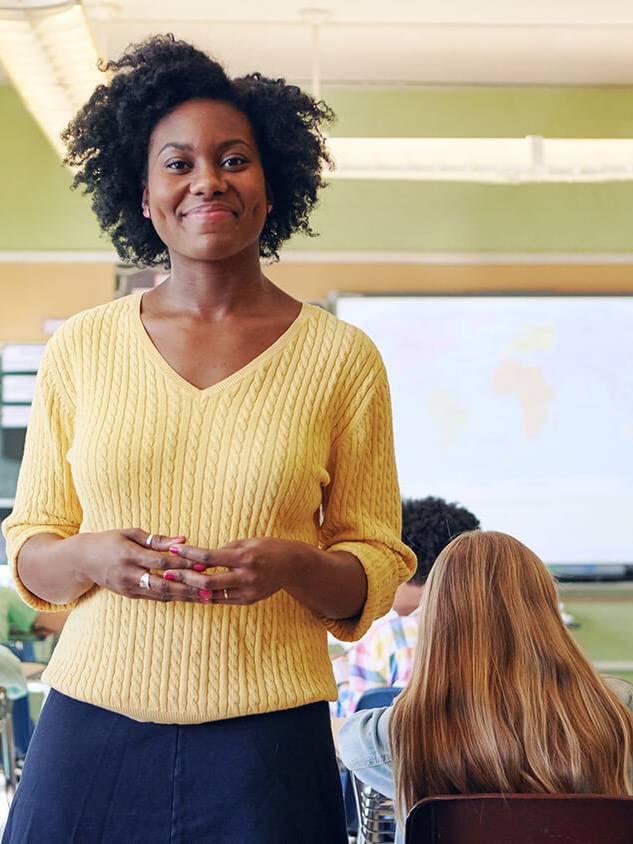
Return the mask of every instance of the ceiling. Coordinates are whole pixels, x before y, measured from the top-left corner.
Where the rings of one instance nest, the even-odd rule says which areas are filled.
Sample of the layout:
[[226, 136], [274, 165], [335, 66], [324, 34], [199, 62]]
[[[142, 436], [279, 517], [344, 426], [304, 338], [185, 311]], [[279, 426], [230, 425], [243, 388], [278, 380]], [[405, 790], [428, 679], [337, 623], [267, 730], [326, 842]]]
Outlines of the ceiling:
[[[327, 84], [633, 84], [633, 2], [629, 0], [529, 0], [446, 0], [442, 3], [425, 0], [335, 0], [323, 3], [319, 33], [318, 63], [321, 80]], [[99, 46], [109, 55], [119, 54], [126, 44], [154, 32], [171, 31], [211, 52], [236, 74], [254, 70], [299, 81], [310, 79], [314, 52], [313, 33], [300, 0], [244, 0], [240, 4], [185, 0], [175, 5], [172, 0], [84, 0]]]
[[[319, 75], [324, 84], [633, 84], [633, 0], [529, 0], [446, 0], [442, 3], [425, 0], [323, 0], [318, 40]], [[127, 44], [155, 32], [171, 32], [193, 42], [221, 60], [234, 75], [254, 70], [302, 82], [311, 79], [315, 50], [313, 30], [307, 20], [301, 0], [244, 0], [239, 4], [201, 0], [88, 0], [83, 0], [98, 46], [104, 55], [115, 57]]]

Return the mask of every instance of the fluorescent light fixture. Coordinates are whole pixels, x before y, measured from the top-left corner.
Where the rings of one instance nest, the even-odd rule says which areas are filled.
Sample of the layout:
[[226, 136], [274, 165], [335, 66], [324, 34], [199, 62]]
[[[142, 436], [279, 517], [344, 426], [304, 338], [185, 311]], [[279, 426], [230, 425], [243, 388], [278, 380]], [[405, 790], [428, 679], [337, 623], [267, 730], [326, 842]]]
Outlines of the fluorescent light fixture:
[[[457, 181], [503, 183], [633, 181], [633, 139], [546, 139], [539, 136], [524, 138], [330, 138], [328, 143], [337, 166], [330, 177], [336, 179]], [[100, 83], [107, 81], [107, 75], [97, 71], [98, 54], [82, 5], [56, 0], [0, 0], [0, 60], [27, 107], [59, 154], [63, 156], [64, 150], [59, 134]]]
[[9, 9], [5, 0], [0, 9], [0, 59], [11, 81], [21, 96], [27, 107], [58, 153], [63, 157], [64, 147], [58, 136], [100, 82], [104, 82], [107, 76], [97, 70], [98, 53], [87, 23], [83, 7], [79, 4], [44, 3], [40, 0], [35, 6], [23, 1]]
[[335, 171], [328, 177], [337, 179], [456, 181], [502, 183], [632, 181], [633, 177], [633, 139], [547, 139], [536, 135], [525, 138], [329, 138], [328, 145], [335, 160]]

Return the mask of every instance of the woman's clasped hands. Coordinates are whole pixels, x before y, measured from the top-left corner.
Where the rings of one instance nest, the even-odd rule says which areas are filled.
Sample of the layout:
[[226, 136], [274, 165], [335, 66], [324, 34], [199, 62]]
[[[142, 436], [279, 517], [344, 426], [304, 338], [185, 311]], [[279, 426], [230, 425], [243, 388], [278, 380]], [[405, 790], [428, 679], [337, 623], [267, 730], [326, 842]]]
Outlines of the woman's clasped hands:
[[[73, 549], [82, 557], [81, 574], [97, 585], [127, 597], [167, 602], [176, 601], [249, 605], [261, 600], [290, 585], [294, 564], [310, 548], [304, 543], [273, 538], [238, 540], [214, 550], [186, 545], [184, 536], [164, 536], [136, 529], [106, 531], [98, 534], [83, 533], [66, 541], [83, 547]], [[207, 573], [209, 569], [223, 568], [223, 572]]]
[[[291, 574], [296, 569], [294, 562], [304, 555], [308, 547], [304, 543], [274, 538], [236, 540], [217, 550], [210, 550], [176, 543], [169, 549], [170, 555], [181, 564], [163, 572], [164, 580], [198, 595], [202, 603], [217, 603], [239, 605], [249, 605], [269, 597], [279, 590], [291, 585]], [[207, 574], [208, 568], [226, 568], [223, 572]]]

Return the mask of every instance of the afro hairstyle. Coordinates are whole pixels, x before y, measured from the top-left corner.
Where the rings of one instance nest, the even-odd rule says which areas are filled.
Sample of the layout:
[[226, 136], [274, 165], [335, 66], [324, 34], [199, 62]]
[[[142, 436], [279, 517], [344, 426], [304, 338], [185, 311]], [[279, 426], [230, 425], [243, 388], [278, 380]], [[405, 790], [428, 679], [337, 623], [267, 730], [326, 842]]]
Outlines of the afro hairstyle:
[[268, 192], [273, 204], [260, 237], [260, 256], [277, 260], [280, 246], [295, 232], [314, 236], [307, 218], [317, 200], [318, 190], [325, 184], [322, 177], [323, 169], [332, 165], [322, 129], [335, 118], [329, 107], [281, 79], [271, 79], [255, 73], [231, 80], [221, 65], [203, 52], [169, 34], [153, 36], [129, 47], [119, 60], [100, 64], [100, 70], [114, 73], [109, 84], [100, 84], [61, 135], [67, 150], [65, 162], [76, 170], [72, 187], [91, 195], [92, 207], [103, 230], [109, 235], [122, 261], [141, 266], [169, 266], [168, 250], [156, 233], [150, 220], [142, 217], [141, 198], [147, 175], [147, 153], [153, 128], [165, 116], [185, 101], [198, 98], [217, 100], [231, 105], [248, 117], [262, 162]]

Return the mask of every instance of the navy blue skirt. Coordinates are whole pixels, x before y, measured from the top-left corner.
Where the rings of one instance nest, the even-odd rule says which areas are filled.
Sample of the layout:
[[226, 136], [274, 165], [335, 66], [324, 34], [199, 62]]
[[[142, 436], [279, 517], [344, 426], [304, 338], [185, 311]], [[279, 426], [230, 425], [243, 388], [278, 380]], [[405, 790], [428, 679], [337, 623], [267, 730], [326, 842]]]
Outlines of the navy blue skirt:
[[196, 725], [165, 725], [140, 722], [51, 691], [33, 736], [2, 840], [3, 844], [207, 844], [347, 844], [343, 804], [326, 702], [288, 710]]

